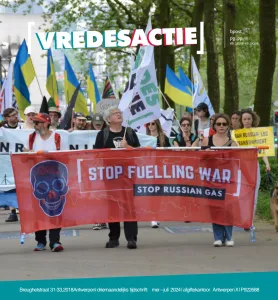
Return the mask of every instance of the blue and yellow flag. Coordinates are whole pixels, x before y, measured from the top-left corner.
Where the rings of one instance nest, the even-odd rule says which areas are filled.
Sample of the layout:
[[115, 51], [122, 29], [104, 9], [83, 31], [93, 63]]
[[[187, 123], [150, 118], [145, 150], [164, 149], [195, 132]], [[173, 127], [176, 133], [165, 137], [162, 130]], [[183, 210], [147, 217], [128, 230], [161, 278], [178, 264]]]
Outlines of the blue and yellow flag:
[[25, 39], [19, 49], [16, 58], [14, 66], [14, 90], [18, 107], [20, 113], [20, 117], [24, 119], [24, 112], [25, 108], [31, 104], [30, 99], [30, 95], [28, 87], [36, 76], [32, 61], [30, 55], [28, 54], [28, 50]]
[[88, 96], [90, 100], [93, 104], [94, 109], [94, 113], [96, 113], [97, 103], [101, 100], [99, 92], [97, 85], [92, 67], [92, 64], [90, 64], [89, 67], [89, 75], [87, 79], [87, 84]]
[[165, 94], [167, 94], [169, 98], [170, 98], [176, 103], [180, 105], [185, 106], [192, 107], [192, 94], [188, 89], [188, 88], [183, 85], [179, 79], [175, 74], [170, 68], [167, 64], [166, 70], [165, 87]]
[[[65, 94], [67, 105], [71, 100], [73, 95], [76, 89], [79, 85], [78, 79], [77, 79], [75, 74], [65, 54], [65, 65], [64, 78]], [[84, 114], [85, 116], [89, 114], [87, 106], [87, 102], [85, 97], [81, 89], [80, 89], [77, 96], [76, 103], [74, 108], [76, 112], [80, 112]]]
[[182, 84], [182, 85], [186, 87], [191, 94], [192, 94], [192, 83], [185, 73], [184, 72], [181, 67], [178, 67], [179, 71], [179, 77], [180, 81]]
[[47, 75], [46, 88], [51, 97], [55, 102], [56, 106], [59, 106], [59, 99], [57, 82], [55, 74], [54, 63], [52, 55], [51, 49], [48, 49], [47, 56]]

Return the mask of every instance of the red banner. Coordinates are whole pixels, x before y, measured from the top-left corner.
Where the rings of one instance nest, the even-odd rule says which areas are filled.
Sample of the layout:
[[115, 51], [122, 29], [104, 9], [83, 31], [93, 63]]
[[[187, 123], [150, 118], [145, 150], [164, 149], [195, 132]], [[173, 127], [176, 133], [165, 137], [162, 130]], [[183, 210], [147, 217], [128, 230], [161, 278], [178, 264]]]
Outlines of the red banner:
[[121, 221], [150, 221], [154, 220], [165, 221], [186, 221], [216, 223], [226, 225], [234, 225], [246, 228], [251, 226], [257, 174], [257, 153], [256, 149], [209, 151], [190, 151], [139, 149], [131, 150], [95, 150], [73, 151], [39, 154], [12, 154], [12, 162], [15, 178], [20, 214], [22, 232], [29, 233], [39, 230], [88, 224]]

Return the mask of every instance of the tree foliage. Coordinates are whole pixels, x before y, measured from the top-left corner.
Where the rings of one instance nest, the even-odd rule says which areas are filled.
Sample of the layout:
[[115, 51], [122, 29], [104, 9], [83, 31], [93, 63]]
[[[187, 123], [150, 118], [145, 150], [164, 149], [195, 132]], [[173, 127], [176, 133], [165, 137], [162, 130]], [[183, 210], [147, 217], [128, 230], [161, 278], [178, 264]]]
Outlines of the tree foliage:
[[[197, 38], [199, 43], [199, 22], [205, 19], [205, 29], [211, 31], [206, 33], [205, 55], [196, 55], [201, 46], [155, 47], [155, 61], [157, 72], [157, 78], [163, 91], [165, 75], [165, 67], [168, 63], [176, 72], [179, 65], [190, 75], [190, 55], [193, 55], [198, 66], [204, 83], [214, 106], [220, 109], [224, 107], [224, 111], [230, 113], [233, 109], [250, 107], [254, 102], [256, 90], [256, 103], [255, 107], [262, 111], [263, 101], [268, 102], [268, 111], [263, 118], [263, 123], [267, 124], [271, 102], [274, 96], [278, 96], [278, 85], [274, 80], [274, 89], [269, 82], [267, 98], [263, 99], [259, 94], [264, 89], [258, 76], [259, 66], [268, 54], [261, 51], [259, 17], [260, 9], [259, 2], [269, 3], [277, 1], [271, 0], [260, 1], [232, 0], [215, 1], [209, 0], [128, 0], [124, 1], [118, 0], [51, 0], [47, 2], [42, 0], [15, 0], [12, 5], [14, 9], [26, 3], [26, 14], [32, 8], [31, 4], [36, 3], [44, 8], [43, 17], [45, 21], [43, 29], [49, 31], [75, 30], [77, 29], [102, 31], [112, 29], [126, 29], [145, 28], [147, 22], [150, 9], [152, 9], [152, 19], [153, 27], [197, 27], [198, 31]], [[117, 76], [128, 79], [131, 52], [135, 55], [138, 49], [122, 48], [104, 48], [103, 52], [106, 57], [107, 70], [112, 80]], [[223, 48], [223, 24], [227, 15], [227, 5], [234, 5], [235, 13], [232, 26], [237, 30], [241, 30], [241, 34], [233, 35], [238, 39], [236, 45], [227, 49]], [[85, 49], [76, 51], [76, 56], [80, 64], [80, 68], [86, 70], [89, 62], [94, 63], [94, 58], [98, 49]], [[8, 0], [2, 0], [0, 5], [11, 5]], [[276, 12], [275, 20], [277, 28], [277, 5], [272, 6]], [[272, 58], [272, 73], [275, 64]], [[119, 64], [125, 67], [119, 69]], [[225, 38], [232, 38], [231, 34]], [[217, 85], [221, 86], [217, 92]], [[278, 70], [275, 75], [278, 79]]]

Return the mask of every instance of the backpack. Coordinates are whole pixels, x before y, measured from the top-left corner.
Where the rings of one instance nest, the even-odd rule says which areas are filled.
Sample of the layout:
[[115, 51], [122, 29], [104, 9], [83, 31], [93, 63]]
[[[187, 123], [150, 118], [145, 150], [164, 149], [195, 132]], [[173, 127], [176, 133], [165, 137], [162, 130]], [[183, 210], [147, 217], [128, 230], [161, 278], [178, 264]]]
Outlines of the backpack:
[[[33, 132], [33, 133], [29, 135], [29, 149], [30, 151], [33, 150], [33, 145], [35, 140], [36, 134], [36, 132]], [[60, 146], [61, 138], [59, 134], [58, 133], [54, 133], [54, 141], [55, 139], [56, 150], [60, 150]]]
[[[126, 139], [128, 139], [132, 145], [129, 146], [131, 146], [135, 144], [135, 142], [133, 136], [133, 132], [132, 128], [128, 127], [127, 126], [126, 135]], [[109, 134], [109, 127], [107, 127], [103, 129], [103, 146], [104, 148], [107, 141]]]

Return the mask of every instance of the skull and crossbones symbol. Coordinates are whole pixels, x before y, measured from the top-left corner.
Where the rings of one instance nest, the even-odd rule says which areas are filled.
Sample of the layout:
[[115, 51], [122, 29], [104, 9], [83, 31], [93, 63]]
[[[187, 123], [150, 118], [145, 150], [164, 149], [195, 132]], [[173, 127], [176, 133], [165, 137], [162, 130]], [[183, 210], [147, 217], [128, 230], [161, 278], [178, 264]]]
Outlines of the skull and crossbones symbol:
[[30, 179], [33, 189], [33, 194], [38, 201], [41, 208], [46, 215], [50, 217], [55, 217], [61, 215], [64, 209], [66, 201], [66, 197], [65, 197], [69, 190], [68, 183], [68, 171], [67, 167], [63, 163], [56, 161], [50, 160], [52, 161], [44, 161], [39, 163], [32, 167], [30, 174]]

